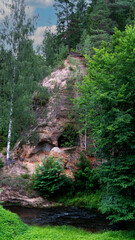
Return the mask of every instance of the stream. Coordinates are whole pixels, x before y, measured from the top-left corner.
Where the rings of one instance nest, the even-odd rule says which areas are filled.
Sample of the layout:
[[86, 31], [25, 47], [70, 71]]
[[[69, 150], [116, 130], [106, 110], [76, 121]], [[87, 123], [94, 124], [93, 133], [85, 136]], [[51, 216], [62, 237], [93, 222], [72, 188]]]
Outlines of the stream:
[[114, 230], [118, 228], [115, 226], [109, 225], [109, 221], [105, 219], [107, 218], [106, 217], [94, 209], [90, 209], [74, 207], [53, 207], [40, 209], [38, 208], [29, 208], [18, 206], [4, 206], [4, 208], [9, 210], [19, 215], [23, 222], [28, 224], [29, 225], [33, 225], [44, 226], [48, 225], [55, 226], [68, 225], [84, 229], [92, 232], [96, 232], [104, 230]]

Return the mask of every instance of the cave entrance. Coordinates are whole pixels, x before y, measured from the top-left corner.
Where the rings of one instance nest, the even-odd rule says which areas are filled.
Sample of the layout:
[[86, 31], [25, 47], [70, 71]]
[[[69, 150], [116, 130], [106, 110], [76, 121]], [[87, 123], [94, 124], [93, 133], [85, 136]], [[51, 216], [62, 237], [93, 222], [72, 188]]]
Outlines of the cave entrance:
[[79, 144], [79, 135], [76, 129], [72, 124], [68, 124], [61, 135], [58, 139], [58, 146], [59, 148], [64, 147], [69, 147], [78, 146]]
[[41, 142], [39, 142], [37, 146], [35, 151], [36, 153], [41, 152], [45, 152], [49, 153], [54, 146], [54, 145], [45, 141]]

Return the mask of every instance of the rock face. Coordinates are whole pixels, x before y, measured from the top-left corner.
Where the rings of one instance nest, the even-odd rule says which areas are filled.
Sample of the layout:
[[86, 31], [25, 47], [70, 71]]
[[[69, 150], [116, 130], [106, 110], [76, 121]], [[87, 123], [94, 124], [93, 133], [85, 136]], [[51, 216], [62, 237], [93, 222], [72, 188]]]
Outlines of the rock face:
[[21, 194], [18, 192], [14, 191], [9, 187], [3, 187], [1, 192], [0, 193], [0, 201], [4, 202], [5, 203], [9, 203], [18, 204], [18, 202], [21, 206], [28, 207], [35, 207], [39, 208], [50, 207], [54, 205], [54, 203], [51, 203], [44, 198], [44, 199], [41, 197], [35, 197], [31, 198]]
[[[74, 147], [63, 148], [59, 146], [59, 140], [67, 124], [72, 122], [69, 117], [70, 109], [72, 108], [72, 104], [70, 100], [71, 96], [75, 96], [76, 93], [67, 86], [70, 81], [70, 85], [74, 85], [76, 81], [78, 75], [82, 78], [86, 74], [86, 70], [84, 65], [79, 57], [75, 58], [74, 56], [70, 61], [77, 61], [77, 63], [75, 62], [75, 65], [69, 62], [69, 60], [65, 60], [64, 65], [66, 66], [62, 69], [59, 69], [52, 72], [50, 76], [45, 78], [43, 81], [43, 87], [47, 87], [50, 91], [52, 95], [49, 101], [46, 106], [35, 106], [35, 109], [37, 117], [37, 127], [31, 131], [37, 131], [39, 135], [38, 141], [33, 145], [27, 144], [29, 143], [21, 145], [19, 141], [13, 149], [12, 156], [13, 160], [19, 160], [24, 162], [28, 169], [31, 174], [34, 172], [35, 167], [35, 163], [40, 163], [47, 156], [53, 156], [56, 158], [60, 157], [64, 160], [64, 164], [68, 175], [72, 175], [72, 171], [75, 167], [75, 163], [79, 157], [79, 153], [84, 149], [85, 145], [85, 139], [83, 135], [80, 135], [78, 141]], [[87, 137], [87, 145], [91, 141]]]

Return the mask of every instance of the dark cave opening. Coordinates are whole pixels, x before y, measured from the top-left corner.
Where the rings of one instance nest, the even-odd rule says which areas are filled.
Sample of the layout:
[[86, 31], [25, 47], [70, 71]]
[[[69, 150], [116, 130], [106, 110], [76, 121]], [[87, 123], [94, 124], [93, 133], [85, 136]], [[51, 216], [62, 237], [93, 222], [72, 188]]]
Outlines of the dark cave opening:
[[68, 124], [64, 130], [61, 135], [58, 139], [58, 146], [59, 148], [64, 147], [70, 147], [79, 146], [79, 135], [76, 129], [73, 125], [69, 124]]

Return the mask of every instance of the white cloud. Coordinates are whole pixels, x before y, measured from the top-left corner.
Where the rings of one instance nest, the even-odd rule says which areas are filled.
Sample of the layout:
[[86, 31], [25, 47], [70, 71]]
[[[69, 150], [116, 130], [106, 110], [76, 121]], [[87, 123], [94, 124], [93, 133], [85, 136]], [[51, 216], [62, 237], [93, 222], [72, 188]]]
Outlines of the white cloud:
[[0, 0], [0, 20], [2, 20], [5, 16], [10, 14], [10, 9], [7, 5], [7, 4], [11, 4], [11, 0]]
[[34, 6], [26, 6], [26, 16], [29, 16], [27, 17], [32, 18], [34, 16], [35, 8]]
[[33, 36], [30, 37], [30, 39], [34, 40], [34, 45], [37, 46], [35, 45], [40, 45], [42, 43], [45, 30], [47, 30], [49, 27], [52, 33], [56, 33], [56, 25], [54, 25], [50, 27], [46, 26], [42, 26], [37, 28]]
[[[52, 6], [54, 4], [54, 0], [25, 0], [26, 8], [26, 13], [28, 17], [32, 17], [34, 14], [34, 12], [37, 7], [44, 8], [49, 7], [47, 6]], [[6, 4], [11, 4], [12, 0], [0, 0], [0, 20], [1, 20], [6, 16], [4, 15], [8, 15], [10, 14], [10, 10], [9, 7], [6, 6]]]

